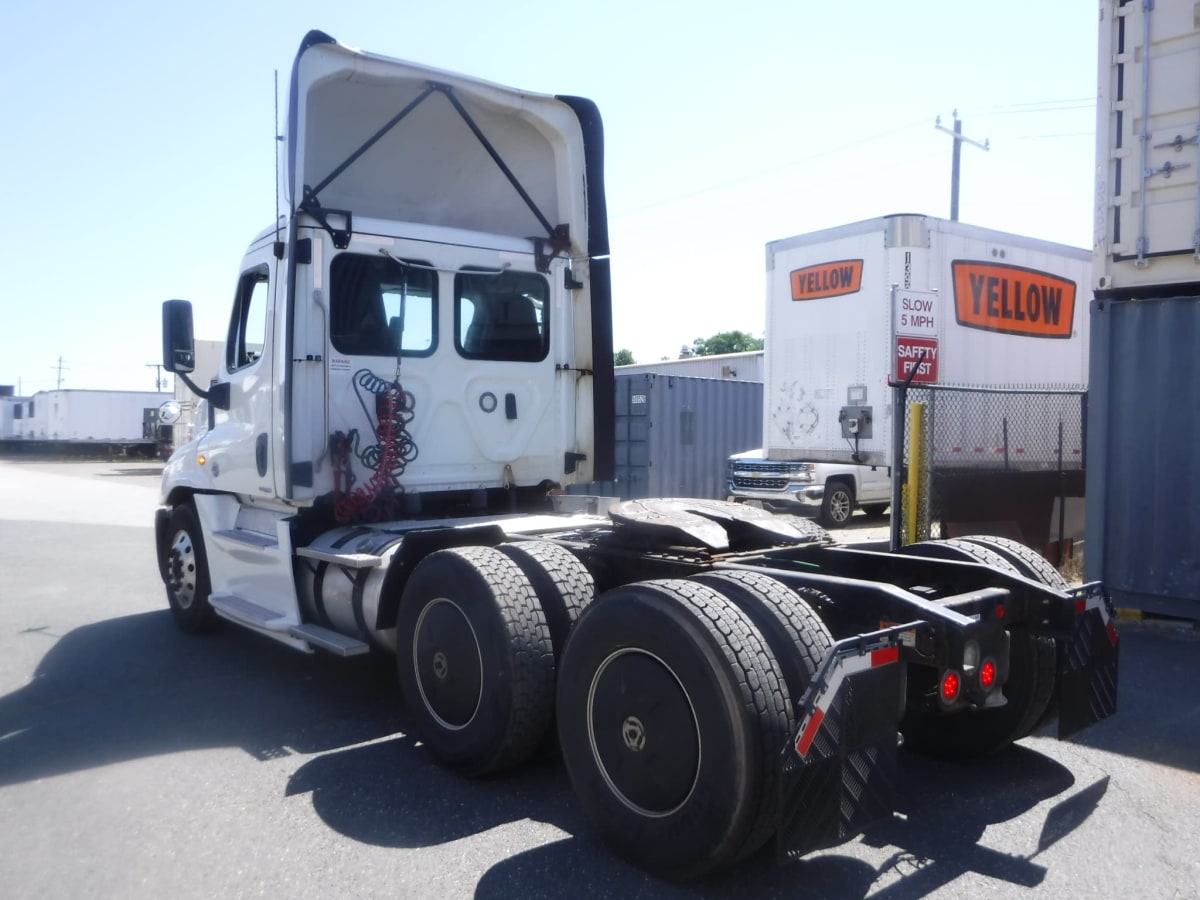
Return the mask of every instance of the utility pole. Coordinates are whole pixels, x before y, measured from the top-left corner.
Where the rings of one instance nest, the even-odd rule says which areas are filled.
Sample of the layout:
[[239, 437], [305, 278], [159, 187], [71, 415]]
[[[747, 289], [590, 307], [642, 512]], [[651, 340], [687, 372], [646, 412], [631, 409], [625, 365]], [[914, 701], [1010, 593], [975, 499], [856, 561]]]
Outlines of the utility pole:
[[951, 193], [951, 210], [950, 217], [951, 221], [958, 221], [960, 162], [961, 146], [964, 141], [985, 151], [990, 149], [987, 138], [981, 143], [962, 135], [962, 123], [957, 114], [957, 110], [953, 110], [953, 130], [946, 128], [940, 124], [940, 115], [935, 122], [935, 128], [951, 135], [954, 140], [952, 156]]
[[155, 382], [157, 391], [161, 391], [165, 385], [164, 380], [161, 375], [162, 363], [152, 363], [150, 364], [145, 364], [147, 367], [156, 369], [156, 378]]
[[56, 389], [61, 390], [63, 380], [63, 376], [62, 374], [65, 368], [70, 368], [64, 366], [62, 357], [60, 356], [57, 361], [57, 365], [51, 367], [57, 370]]

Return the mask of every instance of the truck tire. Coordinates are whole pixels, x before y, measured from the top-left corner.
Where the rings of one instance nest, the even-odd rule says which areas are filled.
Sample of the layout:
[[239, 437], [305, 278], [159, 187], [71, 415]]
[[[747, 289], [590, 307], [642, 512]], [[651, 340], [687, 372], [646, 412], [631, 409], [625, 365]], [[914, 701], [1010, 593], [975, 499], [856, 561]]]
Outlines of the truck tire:
[[848, 524], [855, 508], [854, 490], [846, 481], [829, 481], [825, 487], [820, 515], [821, 522], [828, 528], [843, 528]]
[[533, 586], [549, 627], [556, 662], [560, 658], [571, 628], [583, 610], [593, 600], [595, 588], [593, 578], [581, 561], [568, 550], [560, 545], [547, 541], [521, 541], [498, 545], [497, 549], [517, 564]]
[[799, 703], [833, 642], [828, 628], [809, 604], [785, 584], [765, 574], [745, 571], [703, 573], [690, 579], [713, 588], [747, 615], [762, 634], [778, 663], [786, 684], [793, 708]]
[[[1034, 635], [1022, 629], [1010, 630], [1009, 677], [1003, 688], [1007, 703], [999, 708], [946, 715], [910, 709], [899, 726], [909, 749], [926, 755], [948, 759], [972, 759], [990, 755], [1031, 733], [1050, 707], [1054, 693], [1056, 674], [1056, 648], [1052, 639]], [[902, 548], [902, 553], [983, 563], [999, 570], [1021, 575], [1020, 569], [1003, 556], [986, 546], [963, 538], [915, 543]]]
[[861, 507], [865, 514], [872, 517], [879, 517], [884, 515], [887, 511], [890, 505], [889, 503], [875, 503], [871, 504], [863, 504]]
[[1015, 540], [991, 535], [970, 535], [961, 539], [989, 548], [1009, 561], [1024, 576], [1058, 590], [1068, 591], [1069, 585], [1065, 577], [1044, 557], [1031, 548]]
[[203, 537], [195, 507], [190, 504], [176, 506], [170, 516], [166, 533], [166, 567], [165, 580], [168, 603], [176, 623], [183, 631], [194, 634], [204, 633], [213, 630], [219, 620], [209, 602], [211, 586]]
[[515, 562], [492, 547], [471, 546], [434, 551], [416, 566], [403, 591], [397, 622], [397, 658], [401, 691], [416, 734], [442, 763], [471, 776], [492, 773], [520, 763], [537, 748], [547, 730], [553, 708], [554, 656], [550, 632], [533, 587]]
[[660, 877], [681, 880], [708, 874], [760, 846], [774, 830], [780, 769], [779, 755], [795, 724], [782, 674], [766, 642], [747, 616], [712, 588], [691, 581], [663, 580], [631, 584], [609, 591], [583, 612], [569, 640], [560, 667], [557, 701], [560, 743], [571, 783], [594, 828], [618, 854]]
[[[1006, 538], [986, 535], [964, 537], [965, 540], [986, 546], [1008, 559], [1024, 575], [1056, 590], [1068, 591], [1070, 586], [1066, 579], [1052, 563], [1034, 550], [1019, 542]], [[1022, 737], [1046, 727], [1058, 718], [1057, 692], [1039, 718]], [[1045, 645], [1039, 652], [1044, 656], [1049, 655], [1054, 644], [1053, 638], [1037, 637], [1037, 641]], [[1053, 676], [1057, 678], [1057, 662]]]

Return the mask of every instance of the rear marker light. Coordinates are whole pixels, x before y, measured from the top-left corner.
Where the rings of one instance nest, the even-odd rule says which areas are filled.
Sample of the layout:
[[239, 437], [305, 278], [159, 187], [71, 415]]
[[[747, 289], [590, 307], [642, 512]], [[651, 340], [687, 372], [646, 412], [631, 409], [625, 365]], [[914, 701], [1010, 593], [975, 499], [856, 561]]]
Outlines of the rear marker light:
[[980, 683], [983, 688], [989, 689], [994, 685], [996, 677], [996, 667], [994, 662], [989, 659], [984, 662], [980, 670]]
[[957, 672], [953, 671], [947, 671], [943, 676], [941, 682], [940, 690], [943, 701], [950, 703], [957, 699], [961, 685], [960, 678]]
[[1006, 614], [1006, 610], [1003, 604], [998, 604], [995, 608], [995, 614], [996, 618], [1000, 619], [1004, 618]]

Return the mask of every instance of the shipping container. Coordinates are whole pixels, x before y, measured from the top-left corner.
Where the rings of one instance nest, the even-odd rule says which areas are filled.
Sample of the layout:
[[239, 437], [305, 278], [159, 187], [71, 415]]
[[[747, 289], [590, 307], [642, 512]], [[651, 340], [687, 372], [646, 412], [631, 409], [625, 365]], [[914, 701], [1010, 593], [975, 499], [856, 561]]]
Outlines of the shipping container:
[[1175, 285], [1174, 297], [1200, 293], [1200, 35], [1195, 4], [1182, 2], [1129, 2], [1125, 0], [1102, 0], [1100, 7], [1095, 238], [1095, 286], [1099, 292], [1165, 296], [1156, 290], [1159, 285]]
[[574, 486], [570, 493], [599, 494], [627, 499], [666, 497], [726, 499], [725, 468], [727, 456], [757, 446], [762, 434], [762, 383], [681, 376], [661, 373], [624, 373], [619, 369], [615, 381], [616, 411], [616, 481]]
[[1200, 474], [1194, 458], [1200, 434], [1193, 408], [1200, 391], [1200, 38], [1195, 3], [1174, 2], [1139, 3], [1102, 0], [1100, 30], [1095, 263], [1096, 289], [1092, 306], [1085, 579], [1103, 579], [1117, 605], [1153, 613], [1200, 619], [1200, 529], [1194, 513], [1200, 506]]
[[1090, 393], [1085, 578], [1103, 580], [1118, 606], [1200, 619], [1200, 486], [1200, 471], [1195, 462], [1196, 447], [1200, 445], [1200, 420], [1192, 413], [1196, 397], [1200, 397], [1200, 296], [1130, 301], [1099, 299], [1092, 304], [1093, 383]]

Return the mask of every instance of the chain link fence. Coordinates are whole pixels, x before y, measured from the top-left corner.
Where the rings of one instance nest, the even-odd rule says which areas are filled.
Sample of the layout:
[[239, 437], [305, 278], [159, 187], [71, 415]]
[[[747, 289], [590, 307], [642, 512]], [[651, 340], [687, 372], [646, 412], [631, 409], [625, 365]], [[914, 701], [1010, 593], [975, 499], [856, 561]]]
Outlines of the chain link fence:
[[1085, 465], [1086, 391], [984, 390], [922, 385], [897, 389], [896, 446], [902, 448], [898, 505], [901, 515], [893, 519], [893, 543], [897, 546], [917, 541], [957, 536], [959, 522], [986, 523], [995, 531], [1009, 529], [1019, 539], [1040, 551], [1048, 541], [1053, 502], [1068, 496], [1082, 496]]

